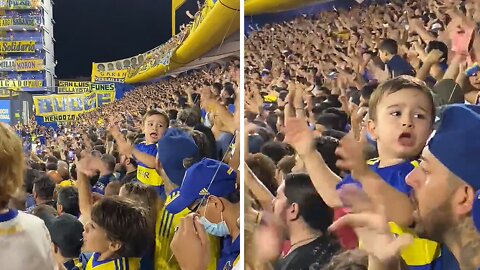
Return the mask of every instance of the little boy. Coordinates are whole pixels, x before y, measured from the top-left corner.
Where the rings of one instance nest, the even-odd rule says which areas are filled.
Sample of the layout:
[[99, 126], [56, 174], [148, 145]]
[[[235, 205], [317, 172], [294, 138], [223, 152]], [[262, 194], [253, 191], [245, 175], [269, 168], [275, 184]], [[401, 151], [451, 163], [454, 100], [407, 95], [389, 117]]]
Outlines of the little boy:
[[[343, 184], [355, 182], [360, 184], [367, 193], [371, 196], [375, 203], [385, 205], [388, 220], [406, 228], [411, 224], [413, 207], [408, 197], [411, 189], [405, 182], [405, 178], [418, 163], [416, 161], [432, 131], [435, 117], [435, 108], [430, 90], [424, 82], [409, 76], [400, 76], [385, 82], [377, 87], [371, 97], [369, 103], [370, 117], [367, 127], [372, 138], [377, 142], [379, 158], [368, 161], [369, 169], [375, 173], [367, 176], [359, 175], [359, 179], [353, 179], [352, 175], [347, 175], [343, 180], [332, 172], [325, 163], [320, 154], [316, 152], [313, 146], [313, 135], [303, 121], [296, 119], [287, 122], [286, 141], [293, 146], [304, 162], [318, 192], [329, 206], [333, 208], [343, 207], [336, 190]], [[433, 251], [431, 257], [411, 260], [415, 266], [429, 265], [436, 258]], [[337, 154], [343, 155], [337, 148]], [[411, 264], [407, 258], [407, 265]]]
[[79, 194], [79, 201], [82, 218], [81, 219], [84, 225], [83, 242], [83, 252], [93, 252], [86, 266], [86, 270], [108, 270], [127, 269], [136, 270], [140, 269], [140, 258], [144, 255], [152, 240], [153, 236], [148, 221], [146, 210], [128, 199], [116, 196], [104, 197], [92, 206], [91, 199], [91, 192], [89, 182], [87, 175], [93, 175], [96, 167], [91, 165], [99, 160], [87, 157], [77, 163], [78, 177], [77, 183]]
[[121, 153], [127, 156], [133, 155], [138, 164], [137, 171], [137, 179], [141, 182], [147, 185], [152, 186], [156, 189], [159, 195], [165, 198], [163, 181], [155, 169], [157, 150], [157, 143], [163, 136], [167, 130], [169, 125], [169, 119], [166, 113], [156, 110], [150, 110], [144, 115], [143, 122], [143, 131], [145, 135], [145, 141], [132, 147], [127, 143], [118, 129], [111, 131], [119, 147]]

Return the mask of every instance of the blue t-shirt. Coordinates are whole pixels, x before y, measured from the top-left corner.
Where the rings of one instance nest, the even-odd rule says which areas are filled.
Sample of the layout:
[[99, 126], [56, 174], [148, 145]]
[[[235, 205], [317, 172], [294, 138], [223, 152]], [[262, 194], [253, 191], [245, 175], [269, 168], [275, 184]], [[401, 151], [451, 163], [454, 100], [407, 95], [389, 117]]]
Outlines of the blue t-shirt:
[[397, 77], [402, 75], [406, 75], [415, 76], [416, 74], [414, 68], [409, 64], [410, 63], [398, 55], [395, 55], [390, 61], [386, 63], [387, 66], [392, 76], [393, 77]]
[[238, 263], [240, 254], [240, 234], [232, 243], [232, 238], [229, 236], [224, 237], [222, 244], [222, 248], [219, 260], [217, 266], [217, 270], [228, 270], [232, 269], [235, 264]]
[[104, 195], [105, 189], [107, 185], [111, 182], [116, 180], [115, 176], [113, 174], [109, 174], [109, 175], [99, 177], [99, 178], [95, 184], [92, 188], [92, 192], [95, 192]]
[[[367, 161], [367, 162], [371, 170], [376, 173], [391, 186], [395, 188], [398, 191], [407, 195], [407, 197], [410, 193], [412, 188], [406, 184], [405, 179], [408, 174], [418, 165], [418, 161], [405, 161], [401, 163], [391, 166], [380, 168], [378, 167], [380, 162], [381, 161], [377, 158]], [[349, 184], [353, 183], [357, 184], [361, 186], [359, 182], [353, 179], [351, 175], [347, 175], [345, 178], [340, 181], [337, 185], [337, 189], [338, 189], [345, 184]]]

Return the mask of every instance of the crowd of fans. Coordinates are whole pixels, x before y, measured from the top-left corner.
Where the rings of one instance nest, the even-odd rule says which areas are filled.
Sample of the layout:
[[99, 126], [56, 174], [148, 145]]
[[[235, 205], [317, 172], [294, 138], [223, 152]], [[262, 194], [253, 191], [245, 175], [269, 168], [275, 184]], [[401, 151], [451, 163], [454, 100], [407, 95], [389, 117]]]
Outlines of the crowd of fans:
[[480, 110], [479, 104], [480, 82], [477, 61], [480, 54], [480, 1], [432, 0], [407, 0], [381, 4], [355, 5], [348, 9], [335, 9], [312, 15], [300, 15], [293, 20], [253, 27], [245, 42], [245, 153], [246, 212], [245, 217], [245, 265], [249, 269], [480, 269], [480, 181], [479, 160]]
[[83, 115], [74, 123], [64, 123], [57, 129], [42, 127], [32, 121], [28, 125], [0, 126], [0, 259], [5, 263], [2, 269], [69, 269], [238, 269], [240, 258], [240, 198], [238, 169], [240, 160], [239, 151], [239, 59], [227, 59], [223, 64], [213, 64], [153, 83], [138, 87], [119, 100]]

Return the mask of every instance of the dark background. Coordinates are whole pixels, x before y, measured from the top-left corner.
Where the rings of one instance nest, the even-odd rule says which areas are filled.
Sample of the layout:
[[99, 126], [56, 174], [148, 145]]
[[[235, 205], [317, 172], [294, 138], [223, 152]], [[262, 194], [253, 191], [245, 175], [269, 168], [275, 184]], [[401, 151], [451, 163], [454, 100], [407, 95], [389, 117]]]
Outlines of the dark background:
[[54, 7], [54, 36], [56, 40], [55, 45], [55, 58], [58, 62], [56, 72], [58, 79], [72, 79], [91, 76], [91, 62], [100, 62], [116, 60], [136, 55], [149, 50], [167, 41], [171, 36], [171, 0], [84, 0], [80, 1], [62, 0], [56, 0]]

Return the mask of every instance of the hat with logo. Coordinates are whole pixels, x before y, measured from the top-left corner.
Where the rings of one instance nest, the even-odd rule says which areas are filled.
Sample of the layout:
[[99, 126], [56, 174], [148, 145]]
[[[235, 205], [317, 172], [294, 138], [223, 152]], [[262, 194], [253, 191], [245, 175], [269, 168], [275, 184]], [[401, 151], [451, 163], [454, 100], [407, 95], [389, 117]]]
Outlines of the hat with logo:
[[169, 128], [162, 138], [159, 141], [157, 147], [157, 157], [170, 181], [179, 186], [180, 186], [186, 170], [184, 164], [185, 159], [189, 158], [194, 159], [198, 158], [199, 150], [193, 138], [187, 133], [177, 128]]
[[435, 134], [428, 143], [429, 151], [445, 166], [455, 175], [470, 185], [476, 192], [472, 214], [475, 225], [480, 232], [480, 154], [480, 106], [460, 104], [446, 106], [440, 117], [440, 122]]
[[166, 208], [170, 213], [175, 214], [180, 212], [191, 205], [197, 200], [212, 195], [218, 197], [224, 197], [232, 193], [236, 190], [236, 172], [226, 164], [216, 160], [206, 158], [187, 169], [181, 186], [179, 195], [166, 206]]

